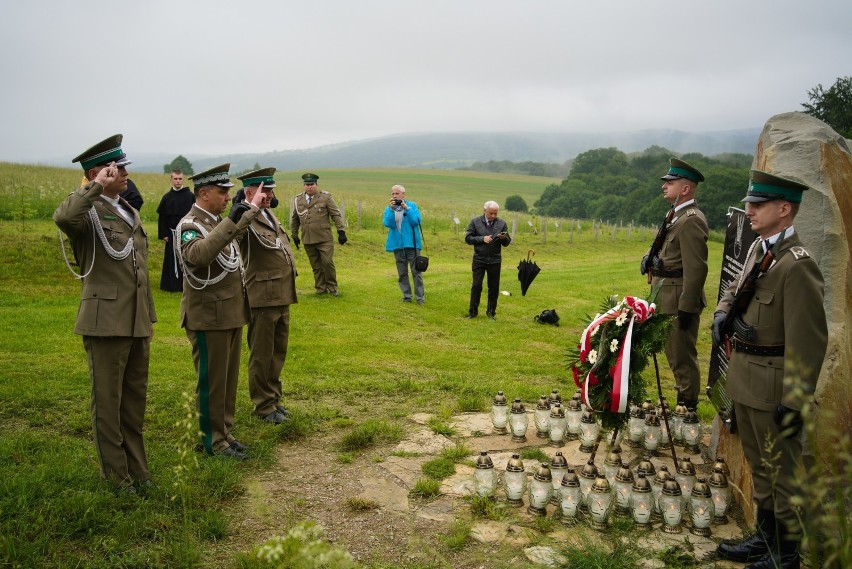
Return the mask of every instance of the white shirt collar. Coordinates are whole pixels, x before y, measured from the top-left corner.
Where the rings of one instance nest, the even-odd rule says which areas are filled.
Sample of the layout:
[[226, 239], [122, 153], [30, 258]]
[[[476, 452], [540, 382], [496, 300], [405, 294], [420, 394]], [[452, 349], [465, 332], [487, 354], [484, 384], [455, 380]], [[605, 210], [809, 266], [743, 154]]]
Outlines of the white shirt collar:
[[684, 208], [689, 206], [695, 204], [695, 198], [688, 200], [685, 202], [679, 203], [675, 208], [675, 212], [678, 212]]
[[784, 238], [788, 238], [795, 234], [795, 230], [793, 226], [789, 226], [786, 230], [782, 230], [766, 239], [763, 239], [762, 242], [764, 253], [766, 252], [767, 248], [772, 247], [776, 243], [782, 232], [784, 232]]

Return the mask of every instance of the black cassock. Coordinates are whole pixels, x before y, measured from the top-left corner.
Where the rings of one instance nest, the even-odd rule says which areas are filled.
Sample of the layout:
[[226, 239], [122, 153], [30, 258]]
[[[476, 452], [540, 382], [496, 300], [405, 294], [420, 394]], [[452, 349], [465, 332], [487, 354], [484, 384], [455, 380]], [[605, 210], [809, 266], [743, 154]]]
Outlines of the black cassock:
[[190, 210], [195, 201], [194, 194], [187, 186], [177, 191], [170, 189], [162, 198], [157, 210], [159, 216], [158, 229], [158, 237], [161, 241], [164, 237], [168, 237], [169, 241], [166, 245], [160, 285], [160, 289], [171, 292], [181, 292], [183, 288], [183, 275], [179, 265], [176, 261], [173, 245], [174, 238], [172, 232], [180, 221]]

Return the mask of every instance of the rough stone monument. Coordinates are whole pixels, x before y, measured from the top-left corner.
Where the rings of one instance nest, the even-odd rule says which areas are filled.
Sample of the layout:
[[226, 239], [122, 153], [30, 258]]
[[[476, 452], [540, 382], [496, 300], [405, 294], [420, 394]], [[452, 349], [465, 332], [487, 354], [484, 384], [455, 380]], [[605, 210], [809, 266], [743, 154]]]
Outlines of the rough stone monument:
[[[850, 255], [852, 248], [852, 141], [841, 136], [825, 123], [807, 114], [791, 112], [773, 116], [766, 123], [758, 140], [753, 168], [797, 180], [809, 186], [795, 221], [795, 227], [806, 247], [819, 264], [825, 280], [825, 307], [828, 323], [829, 340], [826, 355], [815, 394], [817, 404], [818, 436], [828, 440], [818, 440], [820, 448], [831, 448], [830, 435], [826, 435], [824, 410], [833, 411], [832, 426], [847, 432], [852, 428], [852, 337], [849, 320], [852, 308], [852, 266]], [[748, 523], [753, 523], [751, 475], [737, 436], [727, 432], [717, 418], [712, 435], [716, 453], [725, 457], [731, 470], [732, 480], [744, 493], [739, 497]]]

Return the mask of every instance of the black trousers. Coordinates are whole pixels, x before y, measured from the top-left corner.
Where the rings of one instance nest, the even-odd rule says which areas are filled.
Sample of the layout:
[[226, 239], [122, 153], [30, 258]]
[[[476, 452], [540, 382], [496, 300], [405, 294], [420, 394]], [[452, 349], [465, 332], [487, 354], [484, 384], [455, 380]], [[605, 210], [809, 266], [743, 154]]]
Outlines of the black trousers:
[[478, 309], [480, 302], [484, 278], [487, 273], [488, 303], [487, 313], [493, 315], [496, 311], [497, 303], [499, 292], [501, 263], [486, 264], [474, 262], [472, 265], [472, 273], [473, 277], [471, 290], [469, 314], [478, 314]]

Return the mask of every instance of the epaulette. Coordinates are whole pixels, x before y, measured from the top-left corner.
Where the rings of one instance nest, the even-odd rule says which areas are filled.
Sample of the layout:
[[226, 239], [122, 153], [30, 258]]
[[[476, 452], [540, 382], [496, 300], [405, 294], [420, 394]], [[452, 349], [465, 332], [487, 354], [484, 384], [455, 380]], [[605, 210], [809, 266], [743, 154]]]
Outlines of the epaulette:
[[794, 255], [795, 261], [803, 258], [810, 258], [810, 253], [803, 247], [800, 246], [796, 247], [792, 247], [789, 251]]

